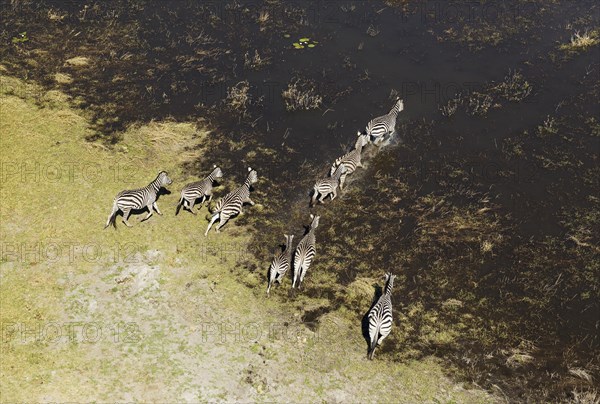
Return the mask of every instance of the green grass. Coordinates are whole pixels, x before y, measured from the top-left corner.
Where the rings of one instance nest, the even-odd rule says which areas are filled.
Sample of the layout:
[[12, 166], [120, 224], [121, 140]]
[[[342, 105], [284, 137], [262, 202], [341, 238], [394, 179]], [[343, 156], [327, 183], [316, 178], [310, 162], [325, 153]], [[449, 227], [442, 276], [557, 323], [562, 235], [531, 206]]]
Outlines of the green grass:
[[[184, 163], [202, 157], [200, 145], [209, 132], [191, 123], [159, 122], [132, 126], [120, 135], [121, 141], [113, 148], [86, 141], [95, 135], [86, 112], [73, 108], [65, 95], [0, 75], [0, 131], [2, 135], [2, 167], [0, 241], [4, 245], [0, 273], [0, 319], [3, 329], [0, 396], [3, 401], [154, 401], [211, 400], [306, 401], [343, 399], [347, 400], [488, 402], [494, 398], [479, 390], [467, 390], [448, 379], [440, 363], [432, 359], [404, 363], [365, 359], [365, 343], [352, 313], [344, 310], [326, 315], [337, 331], [320, 339], [300, 324], [299, 304], [323, 305], [327, 299], [306, 300], [301, 296], [289, 303], [264, 298], [264, 285], [238, 267], [241, 253], [248, 247], [250, 232], [232, 220], [221, 233], [204, 238], [206, 207], [196, 217], [184, 211], [174, 216], [180, 186], [205, 174], [183, 171]], [[157, 203], [164, 214], [139, 224], [140, 214], [129, 219], [135, 227], [127, 228], [118, 220], [116, 229], [103, 229], [116, 192], [148, 184], [160, 170], [167, 170], [174, 182]], [[101, 335], [83, 335], [80, 328], [70, 340], [64, 332], [59, 340], [51, 342], [49, 333], [20, 335], [14, 324], [36, 327], [73, 325], [100, 327]], [[223, 340], [203, 339], [203, 327], [226, 320], [229, 325], [257, 326], [261, 334], [237, 339], [235, 330]], [[268, 325], [286, 322], [301, 333], [281, 339], [269, 338]], [[348, 291], [358, 305], [368, 304], [370, 279]], [[58, 256], [49, 258], [50, 246], [63, 246]], [[252, 369], [252, 383], [244, 383], [246, 369]], [[310, 380], [315, 391], [305, 389], [304, 380]], [[32, 247], [44, 246], [42, 253], [31, 253]], [[27, 254], [17, 253], [21, 245], [29, 249]], [[226, 245], [230, 250], [222, 252], [214, 249]], [[248, 207], [246, 215], [259, 214]], [[378, 395], [384, 386], [389, 395]], [[269, 263], [256, 263], [261, 268]]]

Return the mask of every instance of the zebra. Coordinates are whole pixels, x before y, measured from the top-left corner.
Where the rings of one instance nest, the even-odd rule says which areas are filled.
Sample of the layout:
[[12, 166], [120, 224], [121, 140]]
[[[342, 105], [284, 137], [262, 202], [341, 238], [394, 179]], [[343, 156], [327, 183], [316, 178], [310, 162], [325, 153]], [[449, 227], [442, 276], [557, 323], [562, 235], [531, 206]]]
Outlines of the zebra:
[[393, 320], [392, 317], [392, 307], [391, 294], [394, 280], [396, 276], [386, 272], [385, 277], [385, 288], [383, 293], [368, 314], [369, 326], [369, 335], [370, 343], [368, 355], [368, 358], [372, 360], [374, 355], [375, 348], [381, 344], [384, 338], [388, 336], [391, 330]]
[[269, 269], [267, 295], [271, 294], [270, 293], [270, 289], [274, 281], [280, 284], [283, 277], [290, 267], [292, 255], [292, 242], [295, 235], [290, 235], [284, 234], [286, 241], [285, 247], [283, 251], [274, 257]]
[[214, 169], [205, 179], [185, 185], [181, 192], [181, 197], [178, 203], [176, 211], [176, 215], [178, 214], [182, 206], [196, 216], [196, 212], [192, 211], [197, 199], [201, 198], [200, 202], [201, 206], [206, 201], [207, 207], [212, 199], [213, 182], [218, 179], [223, 177], [223, 174], [220, 168], [214, 165]]
[[397, 116], [399, 112], [403, 111], [404, 107], [403, 100], [398, 97], [395, 104], [388, 114], [373, 119], [366, 125], [366, 133], [372, 141], [378, 146], [383, 140], [386, 135], [391, 135], [395, 130]]
[[311, 213], [311, 223], [306, 234], [299, 243], [296, 248], [294, 256], [294, 262], [293, 279], [292, 288], [299, 287], [302, 282], [311, 263], [316, 253], [316, 246], [315, 231], [319, 224], [320, 216], [315, 216]]
[[248, 203], [252, 206], [256, 205], [250, 198], [250, 189], [252, 184], [256, 183], [258, 179], [257, 172], [250, 167], [247, 168], [249, 173], [243, 185], [226, 195], [218, 201], [213, 211], [213, 215], [205, 233], [206, 237], [209, 231], [216, 220], [219, 219], [219, 224], [216, 229], [216, 232], [219, 233], [221, 228], [229, 219], [231, 217], [242, 213], [242, 207], [244, 203]]
[[334, 200], [337, 195], [337, 188], [340, 182], [340, 178], [346, 171], [346, 166], [342, 164], [335, 171], [332, 176], [320, 179], [315, 184], [313, 188], [313, 193], [310, 204], [312, 207], [316, 201], [318, 196], [318, 202], [322, 203], [327, 196], [331, 195], [331, 200]]
[[156, 178], [147, 186], [143, 188], [131, 190], [126, 190], [118, 193], [114, 200], [112, 211], [108, 218], [105, 229], [112, 224], [116, 229], [116, 215], [120, 209], [123, 214], [123, 222], [126, 226], [131, 227], [127, 220], [130, 214], [131, 210], [138, 210], [148, 208], [148, 215], [140, 221], [146, 221], [153, 213], [153, 209], [160, 215], [162, 215], [158, 208], [156, 201], [159, 190], [166, 185], [170, 185], [172, 181], [168, 176], [167, 172], [161, 171]]
[[342, 190], [345, 182], [346, 177], [351, 174], [359, 167], [363, 167], [361, 160], [361, 156], [363, 147], [368, 143], [369, 138], [367, 135], [363, 135], [359, 130], [358, 137], [355, 144], [354, 150], [349, 152], [335, 160], [330, 169], [329, 175], [332, 176], [337, 168], [342, 165], [346, 168], [346, 172], [343, 173], [340, 178], [340, 190]]

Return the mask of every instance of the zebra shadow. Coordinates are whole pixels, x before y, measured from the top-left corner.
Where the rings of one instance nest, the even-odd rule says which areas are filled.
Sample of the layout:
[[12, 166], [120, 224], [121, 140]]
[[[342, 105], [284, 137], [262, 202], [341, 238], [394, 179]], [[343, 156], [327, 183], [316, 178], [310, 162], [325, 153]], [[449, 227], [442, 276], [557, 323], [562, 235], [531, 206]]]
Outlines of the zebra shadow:
[[369, 309], [365, 314], [362, 319], [361, 324], [362, 333], [364, 338], [367, 345], [367, 351], [370, 347], [369, 326], [369, 320], [368, 316], [370, 312], [376, 304], [383, 293], [383, 288], [378, 285], [374, 287], [375, 293], [372, 303]]

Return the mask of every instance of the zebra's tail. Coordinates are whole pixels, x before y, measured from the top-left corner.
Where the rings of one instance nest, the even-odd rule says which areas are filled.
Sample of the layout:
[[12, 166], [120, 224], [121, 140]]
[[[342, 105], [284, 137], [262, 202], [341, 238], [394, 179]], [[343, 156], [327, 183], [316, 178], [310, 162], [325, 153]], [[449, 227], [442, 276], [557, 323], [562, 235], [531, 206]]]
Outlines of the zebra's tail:
[[114, 202], [112, 211], [108, 218], [107, 222], [104, 228], [105, 229], [111, 225], [113, 225], [115, 228], [116, 230], [116, 216], [119, 209], [117, 205], [117, 201], [115, 200]]
[[220, 212], [216, 212], [211, 219], [210, 223], [209, 224], [206, 231], [205, 232], [205, 238], [208, 234], [208, 233], [210, 230], [215, 221], [220, 217]]
[[176, 210], [176, 214], [177, 216], [183, 204], [184, 199], [183, 194], [182, 194], [177, 206]]
[[379, 333], [379, 328], [378, 326], [373, 336], [371, 337], [371, 341], [368, 354], [368, 359], [372, 360], [373, 359], [375, 350], [377, 346], [377, 344]]

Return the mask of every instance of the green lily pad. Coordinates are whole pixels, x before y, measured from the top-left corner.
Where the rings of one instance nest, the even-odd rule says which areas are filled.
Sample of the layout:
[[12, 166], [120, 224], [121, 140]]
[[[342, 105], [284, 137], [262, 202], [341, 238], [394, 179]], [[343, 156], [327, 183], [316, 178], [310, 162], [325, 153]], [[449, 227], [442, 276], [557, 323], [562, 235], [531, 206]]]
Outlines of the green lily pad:
[[285, 39], [286, 38], [290, 38], [291, 35], [289, 34], [284, 34]]
[[308, 45], [309, 48], [314, 48], [315, 46], [315, 44], [311, 44], [313, 43], [309, 44]]
[[300, 37], [299, 42], [306, 42], [310, 41], [310, 38], [301, 38]]

